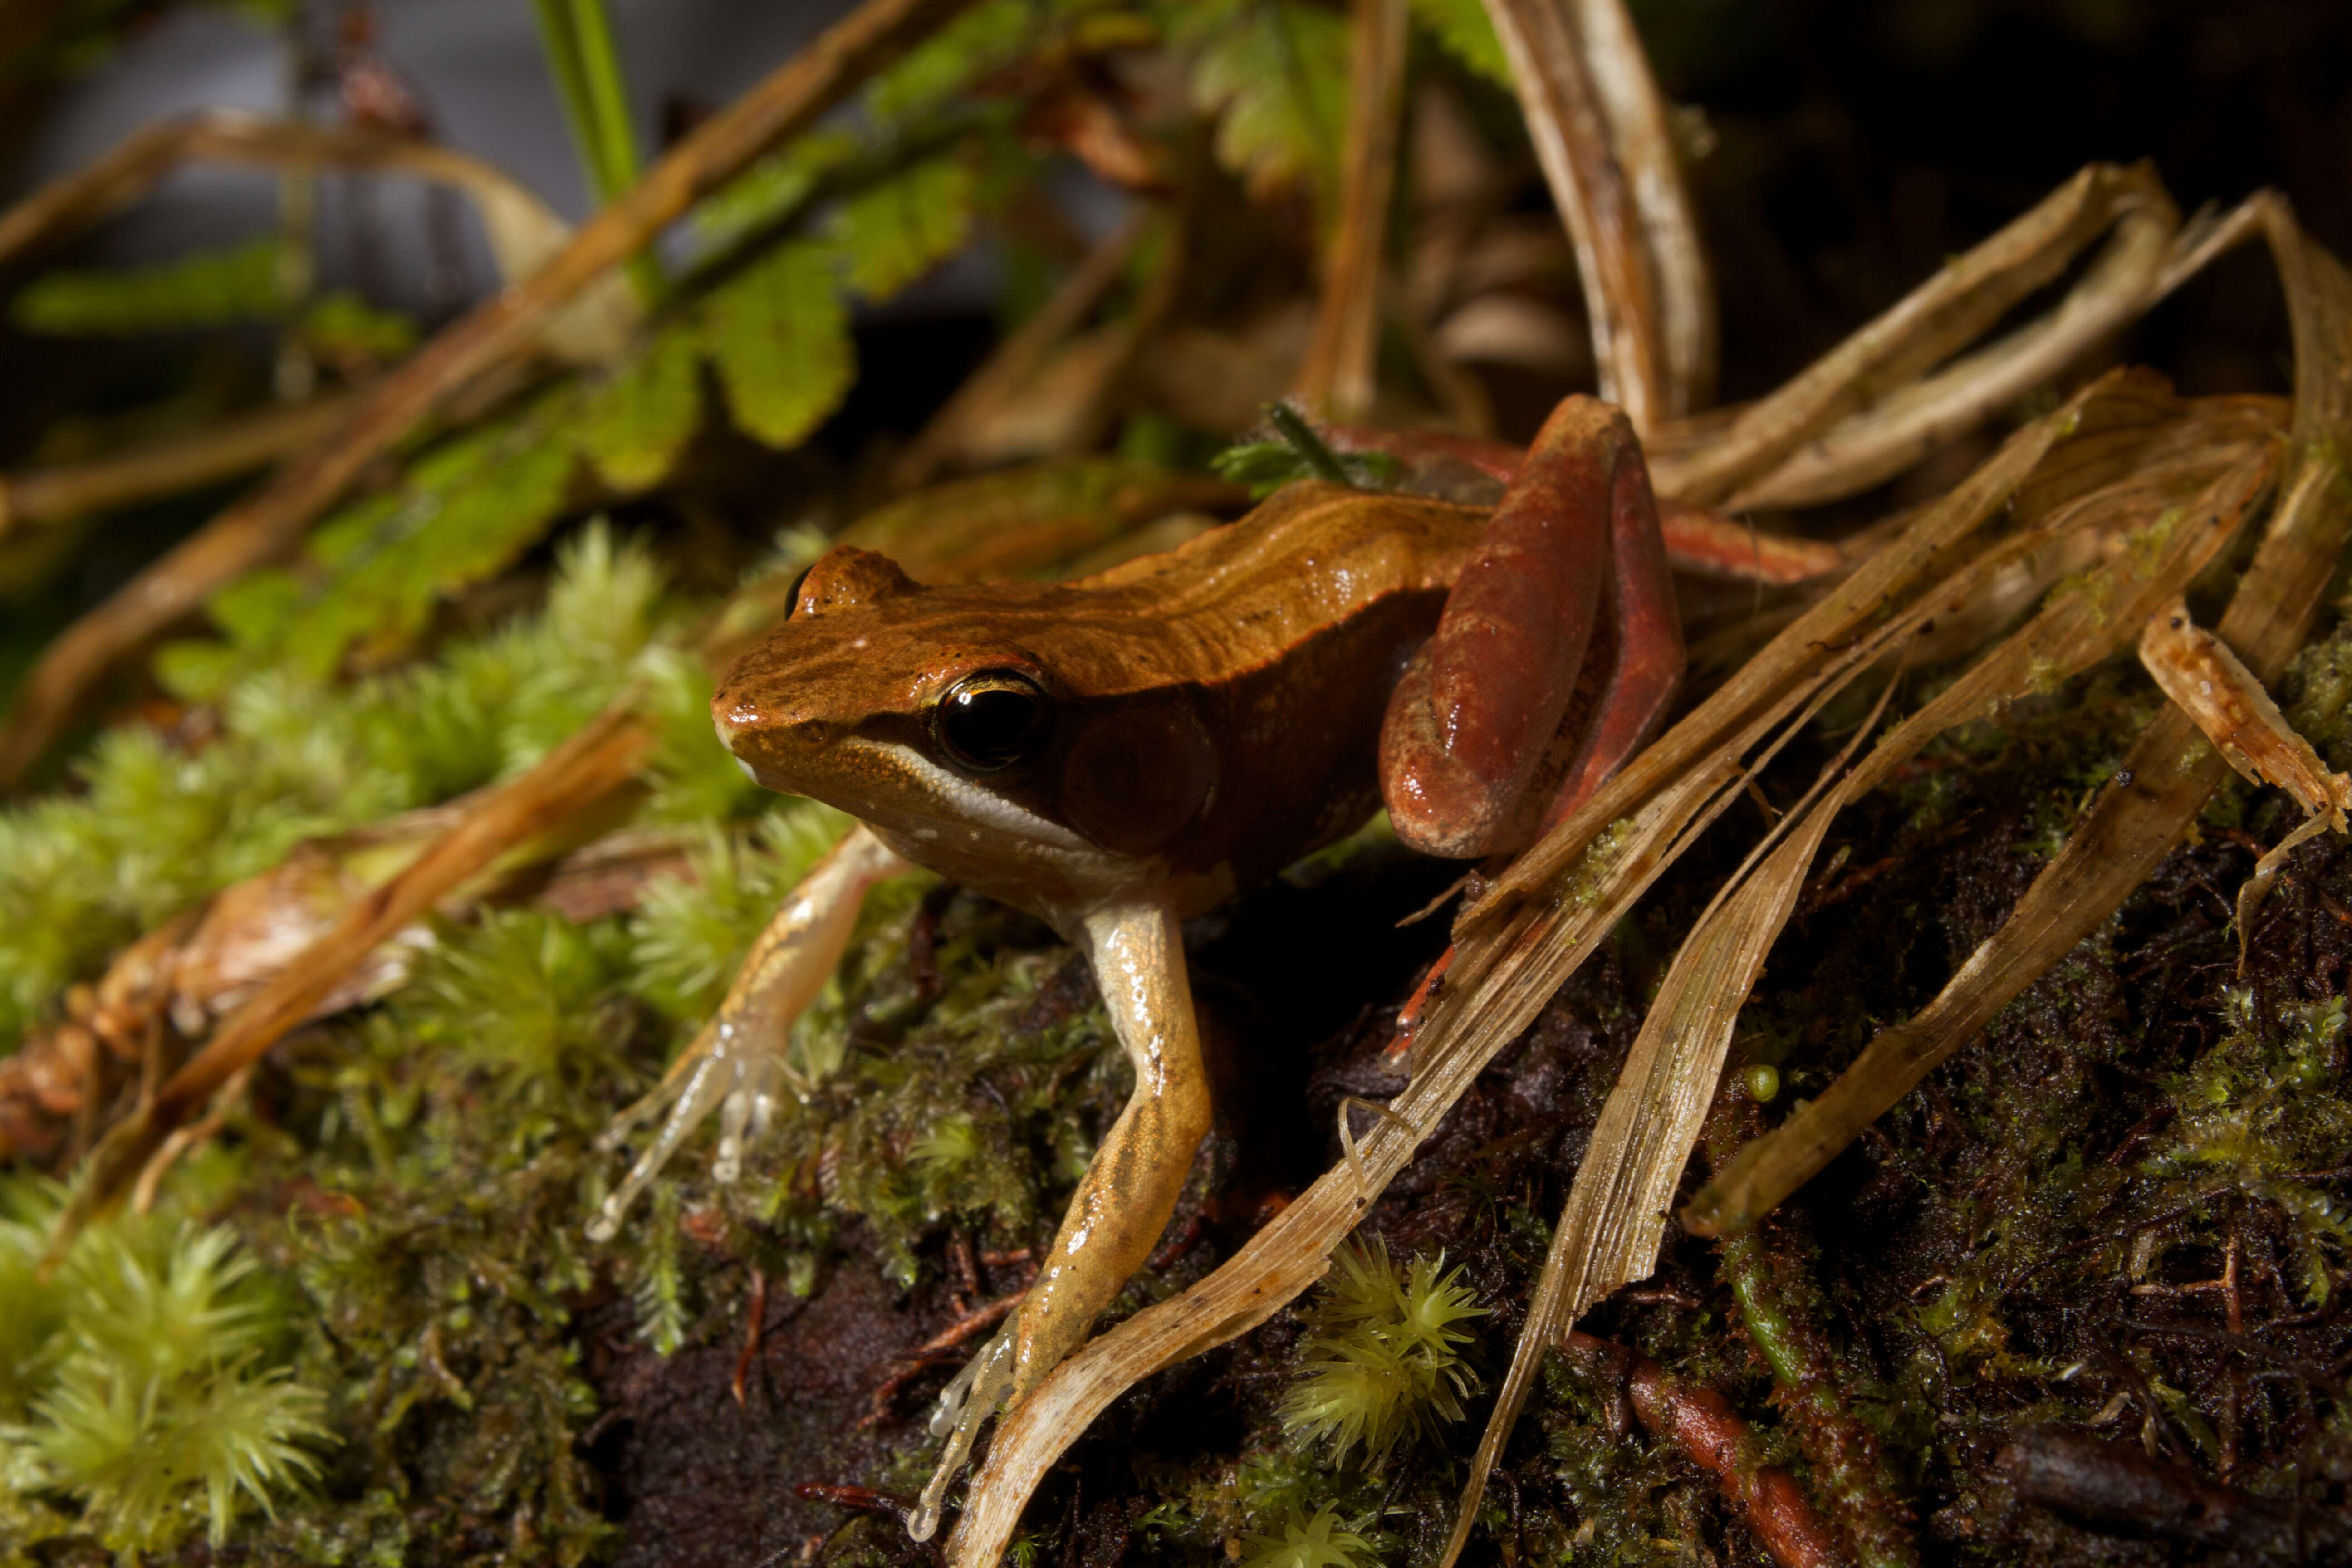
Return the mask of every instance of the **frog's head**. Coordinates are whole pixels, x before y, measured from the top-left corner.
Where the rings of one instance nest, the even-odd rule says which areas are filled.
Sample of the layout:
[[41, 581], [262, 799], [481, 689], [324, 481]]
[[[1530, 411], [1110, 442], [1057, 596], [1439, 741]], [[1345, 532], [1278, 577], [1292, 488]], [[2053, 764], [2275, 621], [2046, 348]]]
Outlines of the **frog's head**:
[[1150, 618], [1107, 612], [1078, 589], [1022, 583], [924, 588], [879, 554], [842, 546], [812, 567], [790, 616], [727, 672], [712, 700], [717, 731], [749, 773], [766, 787], [820, 798], [884, 830], [912, 857], [999, 894], [1026, 873], [1100, 884], [1116, 868], [1161, 854], [1207, 809], [1217, 775], [1214, 752], [1192, 688], [1159, 677]]

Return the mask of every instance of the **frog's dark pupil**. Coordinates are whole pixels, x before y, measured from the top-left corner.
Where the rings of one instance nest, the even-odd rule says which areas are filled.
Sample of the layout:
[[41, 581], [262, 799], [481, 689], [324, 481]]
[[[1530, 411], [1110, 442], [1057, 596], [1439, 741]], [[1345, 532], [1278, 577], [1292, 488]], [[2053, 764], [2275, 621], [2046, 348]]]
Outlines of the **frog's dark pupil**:
[[1012, 672], [986, 672], [964, 678], [952, 688], [940, 705], [937, 722], [940, 741], [953, 760], [970, 771], [982, 772], [998, 770], [1034, 757], [1043, 747], [1050, 728], [1050, 703], [1045, 694], [1026, 678]]

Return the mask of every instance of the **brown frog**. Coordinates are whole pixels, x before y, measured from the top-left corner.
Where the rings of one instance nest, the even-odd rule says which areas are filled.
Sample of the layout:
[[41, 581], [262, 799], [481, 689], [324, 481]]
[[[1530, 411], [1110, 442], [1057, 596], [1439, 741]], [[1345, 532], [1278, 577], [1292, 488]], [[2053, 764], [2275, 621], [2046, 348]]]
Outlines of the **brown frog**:
[[1072, 1351], [1160, 1237], [1212, 1115], [1178, 925], [1362, 824], [1384, 802], [1405, 844], [1461, 858], [1515, 849], [1589, 795], [1654, 730], [1678, 683], [1684, 657], [1657, 517], [1639, 446], [1617, 409], [1578, 396], [1556, 410], [1494, 510], [1306, 482], [1177, 550], [1080, 581], [922, 587], [877, 553], [838, 548], [811, 568], [791, 616], [725, 675], [712, 702], [719, 735], [760, 784], [835, 805], [862, 822], [787, 900], [714, 1020], [671, 1076], [676, 1102], [664, 1129], [597, 1219], [604, 1236], [662, 1163], [714, 1108], [723, 1120], [717, 1173], [725, 1180], [779, 1089], [787, 1026], [837, 963], [864, 889], [913, 862], [1040, 916], [1088, 954], [1137, 1085], [1094, 1160], [1021, 1307], [948, 1391], [933, 1427], [951, 1439], [911, 1530], [925, 1539], [978, 1426], [1005, 1400], [1018, 1401]]

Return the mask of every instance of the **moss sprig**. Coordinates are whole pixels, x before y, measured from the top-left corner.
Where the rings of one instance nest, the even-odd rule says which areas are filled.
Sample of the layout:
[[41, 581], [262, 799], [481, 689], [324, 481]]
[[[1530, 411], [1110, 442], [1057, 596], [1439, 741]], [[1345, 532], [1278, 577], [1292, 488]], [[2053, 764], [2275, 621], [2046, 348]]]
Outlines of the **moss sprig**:
[[1444, 1256], [1417, 1258], [1401, 1273], [1378, 1238], [1347, 1247], [1337, 1256], [1324, 1294], [1308, 1314], [1312, 1328], [1303, 1375], [1286, 1398], [1279, 1413], [1287, 1431], [1309, 1443], [1328, 1443], [1334, 1461], [1343, 1463], [1360, 1444], [1367, 1463], [1377, 1467], [1407, 1434], [1463, 1417], [1462, 1398], [1479, 1386], [1459, 1352], [1475, 1336], [1455, 1324], [1485, 1313], [1458, 1269], [1444, 1274]]
[[1380, 1568], [1380, 1560], [1370, 1542], [1341, 1521], [1333, 1505], [1326, 1502], [1308, 1519], [1295, 1502], [1289, 1508], [1280, 1533], [1255, 1534], [1244, 1544], [1244, 1568]]
[[[331, 1443], [321, 1394], [295, 1379], [287, 1364], [289, 1301], [230, 1231], [180, 1219], [122, 1217], [86, 1229], [52, 1283], [33, 1272], [47, 1232], [37, 1217], [55, 1208], [56, 1192], [15, 1182], [5, 1195], [16, 1216], [0, 1226], [0, 1290], [6, 1293], [9, 1374], [5, 1448], [12, 1491], [51, 1494], [79, 1510], [78, 1528], [122, 1551], [169, 1549], [201, 1525], [215, 1546], [247, 1509], [269, 1513], [319, 1475], [318, 1451]], [[58, 1511], [47, 1522], [63, 1529], [71, 1516]]]

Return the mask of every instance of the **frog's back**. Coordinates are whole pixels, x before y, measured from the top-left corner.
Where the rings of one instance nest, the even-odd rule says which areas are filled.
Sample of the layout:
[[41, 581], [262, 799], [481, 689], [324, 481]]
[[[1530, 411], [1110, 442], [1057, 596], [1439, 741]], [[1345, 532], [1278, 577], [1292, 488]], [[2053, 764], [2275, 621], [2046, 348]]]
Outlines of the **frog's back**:
[[1412, 498], [1373, 495], [1328, 484], [1290, 486], [1241, 523], [1198, 537], [1179, 550], [1074, 584], [1117, 619], [1147, 630], [1155, 647], [1137, 649], [1130, 668], [1154, 668], [1158, 682], [1184, 689], [1218, 743], [1218, 786], [1202, 819], [1171, 848], [1171, 860], [1203, 879], [1198, 904], [1214, 903], [1219, 887], [1246, 886], [1358, 826], [1381, 805], [1376, 763], [1381, 719], [1405, 659], [1434, 629], [1449, 588], [1489, 514], [1483, 510]]
[[1071, 584], [1110, 616], [1150, 624], [1171, 640], [1162, 665], [1190, 655], [1203, 677], [1228, 679], [1282, 658], [1316, 637], [1360, 616], [1386, 597], [1445, 593], [1489, 515], [1485, 510], [1412, 497], [1375, 494], [1320, 482], [1288, 486], [1240, 522], [1202, 534], [1171, 552], [1139, 559]]

